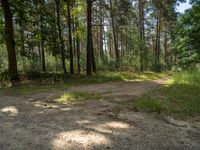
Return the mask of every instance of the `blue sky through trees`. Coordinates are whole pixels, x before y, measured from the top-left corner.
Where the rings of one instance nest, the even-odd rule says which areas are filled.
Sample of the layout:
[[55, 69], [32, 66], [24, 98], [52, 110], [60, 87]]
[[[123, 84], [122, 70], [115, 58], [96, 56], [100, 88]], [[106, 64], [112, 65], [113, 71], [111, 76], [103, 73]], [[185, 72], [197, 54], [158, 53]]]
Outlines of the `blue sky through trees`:
[[192, 7], [191, 6], [189, 3], [189, 0], [186, 1], [188, 2], [180, 4], [181, 5], [177, 7], [177, 12], [178, 10], [181, 14], [182, 13], [186, 10]]

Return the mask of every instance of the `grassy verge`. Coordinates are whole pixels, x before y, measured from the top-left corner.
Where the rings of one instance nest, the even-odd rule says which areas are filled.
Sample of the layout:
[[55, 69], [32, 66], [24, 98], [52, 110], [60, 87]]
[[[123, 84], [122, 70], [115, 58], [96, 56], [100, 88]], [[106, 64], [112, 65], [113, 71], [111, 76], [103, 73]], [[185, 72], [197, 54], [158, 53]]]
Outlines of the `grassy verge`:
[[63, 74], [61, 77], [54, 79], [56, 78], [49, 75], [49, 76], [44, 78], [45, 81], [41, 80], [41, 77], [24, 84], [22, 84], [19, 86], [17, 86], [9, 88], [0, 88], [0, 92], [2, 93], [19, 94], [28, 94], [48, 91], [52, 89], [59, 89], [66, 88], [71, 86], [87, 84], [102, 83], [104, 83], [112, 81], [118, 81], [135, 80], [139, 81], [150, 80], [154, 80], [166, 77], [173, 74], [169, 73], [161, 73], [147, 72], [143, 73], [125, 72], [102, 72], [97, 74], [90, 77], [88, 77], [84, 75], [77, 75], [69, 76], [71, 75], [65, 76], [63, 78]]
[[168, 81], [167, 85], [159, 89], [147, 94], [135, 101], [130, 104], [132, 108], [137, 108], [141, 110], [149, 112], [153, 112], [164, 113], [174, 115], [178, 117], [187, 117], [185, 116], [192, 117], [199, 116], [200, 114], [200, 72], [198, 71], [186, 71], [178, 73], [177, 73], [172, 80]]

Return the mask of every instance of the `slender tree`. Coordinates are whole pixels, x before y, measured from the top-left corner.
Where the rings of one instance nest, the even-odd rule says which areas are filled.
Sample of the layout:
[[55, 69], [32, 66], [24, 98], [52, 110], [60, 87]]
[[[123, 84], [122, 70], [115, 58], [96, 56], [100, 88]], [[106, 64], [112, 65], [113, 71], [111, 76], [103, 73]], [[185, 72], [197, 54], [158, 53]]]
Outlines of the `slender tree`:
[[66, 75], [67, 71], [65, 63], [65, 50], [64, 41], [62, 35], [62, 31], [60, 23], [60, 0], [55, 0], [56, 7], [57, 17], [57, 25], [59, 34], [59, 38], [61, 46], [61, 57], [63, 70]]
[[67, 18], [68, 22], [68, 32], [69, 36], [68, 34], [69, 45], [70, 59], [70, 73], [73, 74], [74, 74], [74, 70], [73, 57], [73, 52], [72, 37], [72, 26], [71, 11], [71, 0], [68, 0], [67, 3], [67, 12], [68, 20]]
[[115, 56], [116, 62], [119, 63], [120, 59], [119, 50], [118, 45], [118, 41], [116, 31], [115, 21], [114, 17], [114, 13], [113, 4], [112, 0], [110, 0], [110, 17], [112, 29], [113, 40], [114, 42]]
[[145, 37], [144, 22], [144, 18], [145, 20], [144, 15], [144, 0], [138, 0], [138, 4], [139, 20], [139, 24], [140, 40], [141, 44], [140, 49], [140, 71], [144, 71], [144, 64], [145, 54], [144, 49]]
[[42, 67], [42, 71], [45, 72], [46, 72], [46, 68], [45, 57], [44, 42], [44, 34], [45, 36], [44, 31], [44, 17], [42, 11], [43, 6], [44, 8], [44, 0], [40, 0], [40, 5], [39, 3], [40, 7], [39, 9], [40, 11], [40, 31], [41, 37], [40, 41], [41, 49], [41, 53]]
[[161, 16], [162, 18], [161, 8], [158, 8], [156, 14], [156, 38], [155, 53], [155, 63], [158, 64], [160, 63], [160, 58], [161, 48], [160, 50], [161, 46], [160, 48], [161, 34]]

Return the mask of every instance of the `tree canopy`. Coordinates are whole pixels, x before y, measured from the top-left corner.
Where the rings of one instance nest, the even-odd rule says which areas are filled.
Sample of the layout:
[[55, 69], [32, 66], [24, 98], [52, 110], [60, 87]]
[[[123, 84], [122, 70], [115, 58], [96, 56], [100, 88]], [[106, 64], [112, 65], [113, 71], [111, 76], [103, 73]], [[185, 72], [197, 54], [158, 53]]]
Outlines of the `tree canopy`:
[[158, 71], [170, 69], [179, 64], [189, 65], [198, 63], [200, 50], [199, 49], [199, 19], [200, 6], [199, 1], [191, 1], [193, 7], [184, 14], [177, 14], [176, 7], [179, 3], [186, 2], [183, 0], [171, 0], [167, 1], [163, 0], [104, 0], [42, 0], [5, 0], [1, 1], [0, 14], [0, 65], [1, 63], [0, 71], [4, 73], [7, 69], [11, 77], [17, 76], [17, 71], [24, 72], [62, 72], [71, 74], [85, 72], [90, 75], [100, 70], [118, 70], [150, 71], [148, 70]]

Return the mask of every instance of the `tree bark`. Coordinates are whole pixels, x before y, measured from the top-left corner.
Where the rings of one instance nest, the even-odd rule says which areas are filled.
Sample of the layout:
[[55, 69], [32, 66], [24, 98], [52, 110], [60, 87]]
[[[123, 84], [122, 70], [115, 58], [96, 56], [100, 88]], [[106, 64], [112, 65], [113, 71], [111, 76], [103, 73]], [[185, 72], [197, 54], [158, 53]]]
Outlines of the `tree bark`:
[[113, 9], [113, 5], [112, 0], [110, 0], [110, 15], [111, 21], [112, 31], [114, 44], [115, 54], [115, 58], [117, 63], [119, 63], [120, 58], [119, 53], [118, 44], [117, 40], [118, 41], [117, 39], [116, 30], [114, 18]]
[[[43, 15], [41, 12], [40, 17], [40, 31], [41, 37], [40, 41], [41, 45], [41, 53], [42, 67], [42, 71], [45, 72], [46, 72], [46, 67], [45, 58], [44, 43], [44, 27], [43, 23], [44, 25], [43, 19], [44, 21], [43, 16]], [[43, 5], [44, 1], [42, 0], [41, 1], [41, 7], [43, 7]]]
[[140, 48], [140, 71], [144, 71], [144, 67], [145, 55], [144, 46], [145, 38], [144, 23], [144, 0], [138, 0], [138, 4], [139, 16], [139, 22], [140, 38], [141, 43]]
[[92, 75], [92, 72], [96, 72], [96, 67], [94, 53], [93, 45], [92, 30], [92, 6], [93, 0], [86, 0], [87, 6], [87, 67], [86, 65], [87, 70], [86, 68], [87, 75]]
[[70, 10], [71, 6], [71, 1], [69, 0], [67, 2], [67, 7], [68, 21], [68, 32], [69, 36], [68, 34], [69, 45], [70, 57], [70, 74], [74, 74], [74, 70], [73, 57], [73, 53], [72, 38], [72, 33], [71, 22], [72, 24], [71, 17], [71, 8]]
[[[76, 34], [76, 39], [75, 37], [76, 41], [76, 49], [77, 53], [76, 51], [77, 63], [77, 68], [79, 75], [81, 72], [80, 57], [80, 39], [79, 34]], [[79, 27], [78, 17], [76, 17], [75, 20], [75, 27], [77, 31]]]
[[103, 26], [104, 19], [103, 21], [104, 17], [103, 14], [103, 9], [101, 5], [101, 3], [99, 4], [100, 18], [100, 25], [99, 40], [100, 54], [101, 60], [104, 56], [104, 52], [103, 47], [104, 42], [103, 44], [103, 39], [104, 25]]
[[8, 68], [9, 75], [11, 79], [12, 80], [17, 80], [18, 78], [17, 63], [15, 47], [15, 44], [13, 32], [14, 32], [13, 29], [12, 14], [10, 9], [9, 0], [1, 0], [2, 5], [4, 14], [5, 22], [5, 36], [6, 44], [8, 55], [8, 65], [9, 63]]
[[158, 8], [157, 12], [157, 16], [156, 31], [156, 41], [155, 56], [155, 63], [158, 64], [160, 63], [160, 42], [161, 28], [161, 19], [162, 15], [161, 17], [162, 11], [161, 13], [161, 8]]
[[62, 31], [60, 23], [60, 0], [55, 0], [56, 5], [57, 19], [57, 25], [59, 34], [59, 38], [61, 46], [61, 57], [63, 70], [65, 74], [67, 74], [67, 70], [65, 64], [65, 50], [64, 41], [62, 35]]

